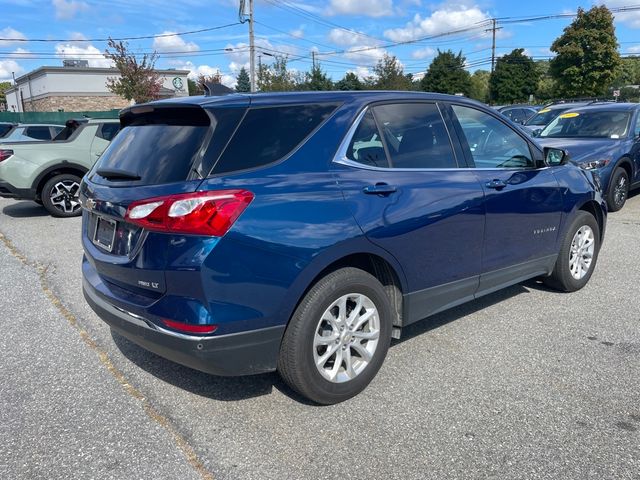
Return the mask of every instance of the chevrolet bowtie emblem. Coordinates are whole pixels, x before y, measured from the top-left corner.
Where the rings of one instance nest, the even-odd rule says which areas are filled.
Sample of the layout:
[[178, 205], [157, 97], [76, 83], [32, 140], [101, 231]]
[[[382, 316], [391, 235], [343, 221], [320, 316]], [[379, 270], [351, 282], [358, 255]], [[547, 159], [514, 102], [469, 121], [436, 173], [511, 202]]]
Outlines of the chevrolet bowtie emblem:
[[96, 206], [96, 201], [90, 198], [88, 198], [85, 203], [85, 206], [87, 210], [93, 210]]

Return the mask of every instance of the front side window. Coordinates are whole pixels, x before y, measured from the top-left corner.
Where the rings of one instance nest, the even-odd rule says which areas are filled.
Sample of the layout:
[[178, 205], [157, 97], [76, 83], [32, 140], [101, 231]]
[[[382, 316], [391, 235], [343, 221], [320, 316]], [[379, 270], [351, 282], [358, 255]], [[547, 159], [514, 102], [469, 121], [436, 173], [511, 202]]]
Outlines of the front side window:
[[630, 118], [630, 112], [620, 111], [603, 111], [593, 110], [580, 112], [578, 111], [563, 113], [543, 129], [539, 136], [543, 138], [604, 138], [617, 139], [626, 137]]
[[474, 161], [476, 168], [521, 168], [534, 167], [534, 163], [528, 143], [512, 129], [489, 114], [473, 108], [457, 105], [451, 105], [463, 130], [469, 149]]
[[640, 113], [638, 113], [636, 119], [634, 131], [634, 137], [636, 138], [640, 136]]
[[404, 103], [377, 106], [372, 109], [387, 147], [391, 168], [414, 168], [419, 169], [442, 168], [458, 168], [449, 136], [437, 106], [431, 103]]

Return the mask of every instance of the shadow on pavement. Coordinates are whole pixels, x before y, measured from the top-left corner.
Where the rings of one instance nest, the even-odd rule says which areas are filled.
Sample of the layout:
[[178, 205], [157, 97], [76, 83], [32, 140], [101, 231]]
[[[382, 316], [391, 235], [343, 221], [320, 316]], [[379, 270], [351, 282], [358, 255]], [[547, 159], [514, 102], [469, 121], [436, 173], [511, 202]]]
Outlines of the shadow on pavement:
[[256, 397], [272, 393], [274, 387], [295, 401], [310, 405], [315, 405], [299, 395], [288, 387], [275, 372], [271, 373], [240, 377], [221, 377], [212, 375], [183, 366], [165, 359], [140, 347], [112, 330], [111, 334], [115, 344], [123, 354], [127, 358], [139, 367], [161, 380], [194, 394], [221, 401], [237, 401]]
[[20, 202], [5, 206], [2, 211], [6, 215], [13, 218], [19, 218], [38, 217], [49, 216], [49, 213], [40, 205], [31, 201], [22, 201]]

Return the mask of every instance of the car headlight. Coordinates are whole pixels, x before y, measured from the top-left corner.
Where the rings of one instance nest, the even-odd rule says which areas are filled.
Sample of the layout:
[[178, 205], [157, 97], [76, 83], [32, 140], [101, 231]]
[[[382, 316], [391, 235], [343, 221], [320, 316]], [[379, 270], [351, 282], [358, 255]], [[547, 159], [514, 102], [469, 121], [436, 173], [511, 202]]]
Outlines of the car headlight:
[[580, 163], [580, 167], [586, 170], [592, 170], [602, 168], [609, 164], [611, 160], [609, 159], [604, 159], [602, 160], [597, 160], [588, 162]]

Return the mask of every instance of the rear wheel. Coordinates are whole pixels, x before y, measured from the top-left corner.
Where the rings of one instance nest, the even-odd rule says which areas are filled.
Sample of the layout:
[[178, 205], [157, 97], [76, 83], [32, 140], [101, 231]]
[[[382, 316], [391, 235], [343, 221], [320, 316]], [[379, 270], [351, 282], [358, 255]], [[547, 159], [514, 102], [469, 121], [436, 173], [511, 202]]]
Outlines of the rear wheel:
[[608, 196], [607, 197], [607, 207], [610, 212], [616, 212], [623, 208], [628, 196], [629, 186], [629, 180], [627, 172], [621, 167], [617, 167], [614, 172], [611, 178]]
[[320, 404], [335, 404], [355, 396], [367, 386], [381, 367], [390, 344], [392, 324], [391, 305], [382, 285], [376, 278], [364, 271], [354, 268], [343, 268], [328, 275], [313, 286], [303, 299], [292, 317], [283, 339], [278, 365], [278, 372], [292, 388], [309, 399]]
[[552, 275], [544, 280], [546, 284], [561, 291], [571, 292], [581, 289], [588, 283], [596, 264], [600, 246], [600, 233], [597, 221], [590, 213], [580, 210], [570, 226], [562, 243], [560, 252]]
[[59, 217], [71, 217], [81, 215], [81, 208], [79, 198], [80, 183], [81, 181], [80, 177], [72, 174], [61, 174], [53, 177], [46, 182], [41, 193], [41, 198], [43, 206], [52, 216]]

